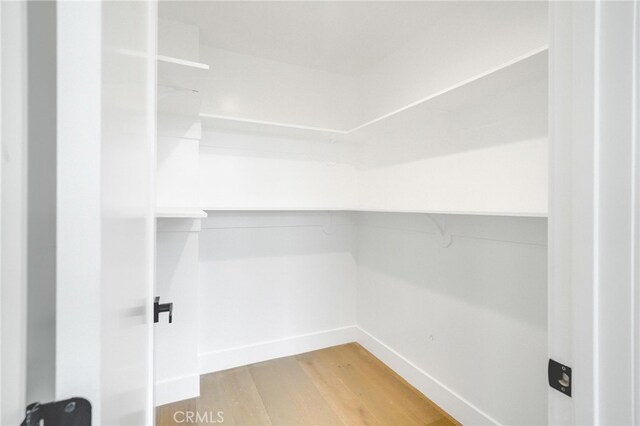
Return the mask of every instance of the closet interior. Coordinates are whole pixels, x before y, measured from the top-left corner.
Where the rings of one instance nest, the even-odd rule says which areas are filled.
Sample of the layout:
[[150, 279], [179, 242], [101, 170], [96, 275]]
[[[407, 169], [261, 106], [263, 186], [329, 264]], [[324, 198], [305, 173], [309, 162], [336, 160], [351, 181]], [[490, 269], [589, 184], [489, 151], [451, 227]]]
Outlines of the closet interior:
[[156, 297], [173, 304], [173, 323], [163, 317], [155, 327], [156, 406], [199, 396], [200, 375], [356, 341], [460, 422], [474, 424], [547, 424], [547, 137], [548, 60], [547, 3], [541, 2], [219, 2], [159, 1], [157, 76], [157, 176]]

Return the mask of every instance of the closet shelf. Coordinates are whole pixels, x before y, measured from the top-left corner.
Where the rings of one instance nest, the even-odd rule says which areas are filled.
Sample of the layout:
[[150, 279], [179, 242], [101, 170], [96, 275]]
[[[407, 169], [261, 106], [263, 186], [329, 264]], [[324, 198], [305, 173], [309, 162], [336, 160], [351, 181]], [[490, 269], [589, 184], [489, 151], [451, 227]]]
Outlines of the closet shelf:
[[156, 217], [159, 218], [194, 218], [194, 219], [207, 217], [207, 213], [203, 210], [199, 208], [183, 207], [158, 207], [156, 210]]
[[179, 89], [183, 89], [192, 91], [201, 92], [204, 87], [207, 73], [210, 69], [209, 65], [165, 56], [157, 55], [158, 77], [158, 85]]
[[209, 70], [209, 65], [165, 56], [157, 55], [158, 111], [168, 113], [174, 113], [182, 115], [197, 116], [200, 110], [202, 94], [205, 85], [207, 74]]
[[349, 133], [343, 130], [332, 129], [309, 126], [249, 119], [205, 113], [200, 113], [200, 116], [203, 120], [203, 125], [220, 130], [236, 132], [265, 134], [270, 136], [294, 138], [307, 139], [311, 139], [334, 140]]
[[256, 133], [287, 137], [297, 137], [303, 139], [318, 139], [347, 141], [360, 136], [363, 130], [380, 131], [387, 135], [392, 134], [395, 127], [404, 126], [415, 121], [424, 122], [424, 117], [433, 112], [444, 113], [451, 111], [484, 98], [519, 86], [527, 82], [548, 78], [548, 46], [543, 46], [497, 67], [467, 79], [393, 111], [347, 130], [314, 127], [288, 123], [274, 122], [206, 113], [199, 113], [205, 125], [216, 129], [250, 133]]
[[224, 207], [202, 207], [202, 210], [207, 211], [262, 211], [266, 212], [275, 211], [289, 212], [306, 211], [333, 211], [356, 212], [385, 213], [400, 213], [458, 215], [502, 216], [521, 217], [535, 217], [546, 218], [549, 214], [542, 212], [515, 212], [493, 211], [457, 211], [435, 210], [390, 209], [337, 207], [242, 207], [226, 206]]
[[318, 206], [302, 207], [282, 207], [278, 206], [274, 207], [263, 207], [241, 206], [218, 206], [214, 207], [208, 206], [210, 207], [200, 207], [205, 211], [266, 211], [264, 212], [273, 211], [295, 212], [298, 211], [354, 211], [357, 209], [346, 207], [322, 207]]
[[405, 126], [408, 119], [414, 119], [424, 122], [423, 118], [434, 112], [443, 113], [449, 112], [482, 99], [522, 85], [528, 82], [540, 80], [548, 78], [548, 46], [543, 46], [506, 63], [453, 85], [384, 115], [349, 130], [348, 135], [355, 135], [361, 131], [370, 128], [376, 131], [387, 132], [398, 126]]

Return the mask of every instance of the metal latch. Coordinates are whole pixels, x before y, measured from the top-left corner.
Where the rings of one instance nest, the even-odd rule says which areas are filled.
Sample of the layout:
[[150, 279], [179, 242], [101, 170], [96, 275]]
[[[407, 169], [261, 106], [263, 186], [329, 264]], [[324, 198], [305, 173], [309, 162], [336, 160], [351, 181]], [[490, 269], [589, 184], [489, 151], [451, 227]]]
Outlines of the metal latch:
[[36, 402], [27, 406], [25, 419], [20, 426], [39, 426], [42, 424], [45, 426], [91, 426], [91, 405], [89, 401], [83, 398], [76, 397], [70, 399], [42, 404]]
[[549, 385], [553, 388], [571, 397], [572, 393], [572, 372], [571, 368], [550, 358], [548, 368], [548, 375]]

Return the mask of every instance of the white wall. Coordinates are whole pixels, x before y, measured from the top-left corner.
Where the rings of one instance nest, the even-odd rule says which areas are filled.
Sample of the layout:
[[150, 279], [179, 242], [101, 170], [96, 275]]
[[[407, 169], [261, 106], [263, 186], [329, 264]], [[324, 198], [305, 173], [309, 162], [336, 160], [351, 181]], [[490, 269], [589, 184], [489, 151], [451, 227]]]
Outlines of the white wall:
[[488, 418], [502, 424], [546, 424], [547, 405], [546, 378], [547, 347], [546, 220], [529, 218], [450, 216], [437, 216], [453, 236], [453, 243], [447, 249], [440, 246], [432, 224], [424, 215], [363, 213], [361, 217], [357, 256], [359, 269], [358, 286], [358, 327], [416, 366], [405, 377], [429, 397], [451, 413], [464, 423], [477, 423], [483, 416], [478, 413], [469, 415], [456, 404], [456, 398], [436, 384], [421, 386], [429, 378], [439, 382]]
[[[198, 186], [199, 139], [168, 137], [159, 129], [157, 141], [157, 166], [156, 170], [157, 178], [156, 205], [160, 207], [192, 207], [197, 206], [199, 201]], [[165, 119], [161, 115], [160, 120]]]
[[536, 79], [519, 86], [466, 103], [453, 110], [439, 112], [409, 111], [401, 117], [388, 119], [394, 124], [376, 124], [362, 131], [358, 161], [358, 187], [359, 205], [365, 209], [391, 209], [412, 211], [485, 212], [519, 214], [545, 215], [547, 210], [547, 161], [548, 152], [547, 129], [547, 79]]
[[525, 2], [450, 2], [443, 8], [438, 20], [422, 34], [360, 76], [360, 104], [363, 121], [368, 121], [418, 100], [447, 87], [505, 63], [528, 52], [548, 44], [547, 25], [547, 3], [542, 1]]
[[354, 255], [356, 231], [351, 214], [318, 212], [300, 213], [274, 212], [264, 213], [218, 212], [204, 220], [200, 237], [200, 356], [202, 373], [224, 369], [285, 355], [302, 352], [355, 340], [354, 327], [356, 323], [356, 288], [357, 268]]
[[200, 204], [209, 208], [266, 208], [352, 209], [356, 207], [357, 193], [357, 176], [349, 146], [326, 140], [306, 140], [227, 132], [204, 130], [200, 151]]
[[[491, 421], [507, 424], [545, 424], [547, 411], [546, 372], [547, 353], [546, 302], [546, 219], [504, 217], [440, 215], [435, 218], [453, 239], [452, 246], [443, 249], [433, 223], [425, 214], [353, 213], [315, 212], [211, 212], [200, 231], [199, 318], [200, 373], [206, 373], [346, 342], [358, 340], [463, 423]], [[396, 368], [403, 359], [413, 363], [409, 369]], [[355, 324], [362, 332], [354, 334]]]
[[199, 249], [198, 232], [200, 228], [200, 220], [184, 219], [157, 219], [156, 264], [156, 280], [155, 295], [160, 297], [160, 303], [173, 302], [173, 323], [168, 324], [168, 314], [160, 314], [159, 323], [154, 326], [155, 358], [155, 404], [159, 405], [199, 395], [198, 346], [198, 261]]
[[200, 56], [199, 35], [199, 30], [197, 26], [181, 23], [173, 20], [163, 19], [158, 19], [158, 54], [199, 63]]
[[201, 46], [201, 61], [210, 65], [210, 69], [203, 102], [202, 112], [213, 114], [258, 120], [289, 123], [317, 127], [341, 129], [345, 130], [353, 126], [359, 119], [357, 80], [351, 77], [250, 56], [214, 48]]

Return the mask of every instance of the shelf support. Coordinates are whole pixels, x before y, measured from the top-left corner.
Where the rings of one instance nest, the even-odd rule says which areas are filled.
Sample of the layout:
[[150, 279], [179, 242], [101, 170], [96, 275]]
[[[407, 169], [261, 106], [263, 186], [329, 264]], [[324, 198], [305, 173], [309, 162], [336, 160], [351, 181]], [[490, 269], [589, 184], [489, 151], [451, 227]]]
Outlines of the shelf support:
[[327, 213], [324, 224], [323, 223], [322, 229], [325, 234], [330, 235], [334, 234], [336, 230], [336, 218], [334, 213], [332, 212], [327, 212]]
[[430, 220], [435, 227], [437, 232], [436, 232], [439, 237], [439, 245], [444, 248], [448, 248], [453, 242], [452, 237], [450, 233], [446, 232], [443, 225], [442, 225], [430, 214], [424, 215]]

